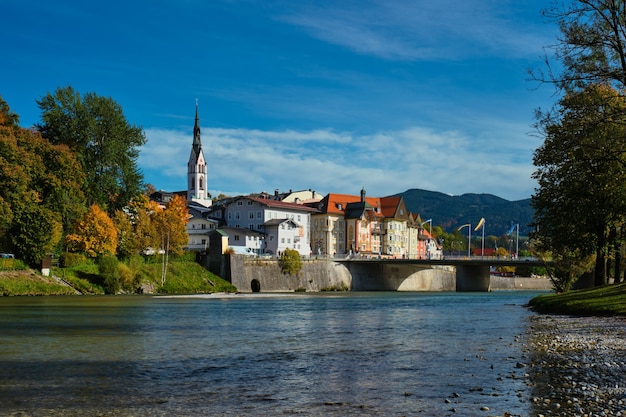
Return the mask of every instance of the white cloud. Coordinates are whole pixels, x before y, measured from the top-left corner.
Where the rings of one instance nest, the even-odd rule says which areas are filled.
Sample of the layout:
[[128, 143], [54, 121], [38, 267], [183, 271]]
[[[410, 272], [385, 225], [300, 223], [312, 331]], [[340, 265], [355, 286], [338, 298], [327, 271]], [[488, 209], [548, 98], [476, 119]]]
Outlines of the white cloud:
[[[419, 1], [390, 0], [385, 2], [371, 1], [334, 3], [317, 6], [307, 5], [300, 8], [292, 8], [290, 14], [281, 15], [280, 20], [300, 27], [311, 36], [332, 44], [340, 45], [361, 54], [377, 56], [385, 59], [398, 60], [454, 59], [475, 54], [505, 54], [509, 56], [537, 56], [540, 47], [552, 36], [545, 34], [536, 26], [529, 30], [530, 21], [521, 17], [514, 1], [504, 5], [502, 0], [479, 0], [464, 2], [456, 0]], [[537, 16], [545, 5], [537, 1]]]
[[[380, 196], [398, 193], [411, 188], [421, 188], [453, 194], [460, 194], [468, 192], [491, 193], [507, 199], [529, 198], [534, 185], [530, 177], [532, 166], [529, 158], [519, 159], [516, 145], [522, 137], [512, 138], [498, 150], [499, 159], [494, 159], [490, 150], [473, 146], [473, 138], [460, 131], [437, 131], [421, 127], [413, 127], [398, 131], [359, 136], [323, 130], [306, 132], [288, 131], [269, 131], [238, 129], [202, 129], [202, 140], [209, 171], [209, 189], [214, 194], [244, 194], [262, 191], [312, 189], [324, 194], [331, 192], [355, 194], [363, 187], [372, 195]], [[192, 141], [188, 131], [171, 131], [160, 129], [146, 129], [148, 142], [142, 150], [139, 161], [148, 181], [157, 187], [173, 190], [184, 188], [187, 162]]]

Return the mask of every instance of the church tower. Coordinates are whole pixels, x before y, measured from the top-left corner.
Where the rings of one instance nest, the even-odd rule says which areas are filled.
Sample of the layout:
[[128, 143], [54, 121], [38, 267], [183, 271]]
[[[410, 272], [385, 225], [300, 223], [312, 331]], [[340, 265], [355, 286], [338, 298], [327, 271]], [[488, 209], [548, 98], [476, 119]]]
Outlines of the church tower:
[[188, 174], [187, 197], [188, 201], [193, 201], [207, 207], [211, 206], [212, 202], [209, 195], [208, 190], [206, 164], [202, 148], [199, 122], [198, 111], [198, 103], [196, 99], [196, 106], [195, 121], [193, 133], [193, 142], [188, 164]]

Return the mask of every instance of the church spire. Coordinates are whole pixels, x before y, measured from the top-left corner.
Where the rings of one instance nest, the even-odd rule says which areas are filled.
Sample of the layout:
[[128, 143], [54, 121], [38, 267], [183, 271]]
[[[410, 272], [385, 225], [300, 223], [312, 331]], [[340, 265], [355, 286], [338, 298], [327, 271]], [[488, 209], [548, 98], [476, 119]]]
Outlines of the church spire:
[[200, 127], [199, 123], [198, 108], [198, 101], [196, 98], [196, 109], [195, 118], [194, 131], [193, 146], [193, 150], [197, 157], [202, 146], [201, 143]]

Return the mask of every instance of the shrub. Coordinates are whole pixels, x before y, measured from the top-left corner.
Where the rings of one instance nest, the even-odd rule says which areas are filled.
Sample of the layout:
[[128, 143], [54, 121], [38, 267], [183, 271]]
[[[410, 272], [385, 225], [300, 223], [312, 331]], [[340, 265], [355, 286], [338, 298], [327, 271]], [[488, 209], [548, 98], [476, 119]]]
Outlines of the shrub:
[[99, 258], [98, 267], [98, 271], [101, 276], [103, 280], [103, 286], [105, 293], [109, 294], [113, 294], [117, 293], [120, 289], [120, 272], [118, 266], [118, 261], [116, 257], [106, 255]]
[[279, 261], [279, 265], [282, 272], [291, 275], [296, 275], [301, 271], [302, 265], [299, 252], [293, 249], [287, 248], [281, 255]]
[[62, 267], [69, 268], [86, 263], [87, 259], [85, 255], [76, 253], [72, 253], [66, 252], [61, 255], [60, 260], [60, 266]]
[[21, 260], [12, 258], [0, 258], [0, 271], [6, 271], [27, 270], [28, 266]]

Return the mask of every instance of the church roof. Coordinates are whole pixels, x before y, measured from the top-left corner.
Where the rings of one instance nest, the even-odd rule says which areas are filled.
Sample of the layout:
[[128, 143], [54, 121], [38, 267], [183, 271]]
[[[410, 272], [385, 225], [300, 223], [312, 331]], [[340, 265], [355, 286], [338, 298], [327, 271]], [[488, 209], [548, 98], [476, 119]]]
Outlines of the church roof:
[[195, 122], [194, 127], [193, 150], [194, 154], [197, 158], [200, 153], [202, 149], [201, 138], [201, 134], [199, 122], [198, 109], [198, 104], [196, 100], [196, 105]]

